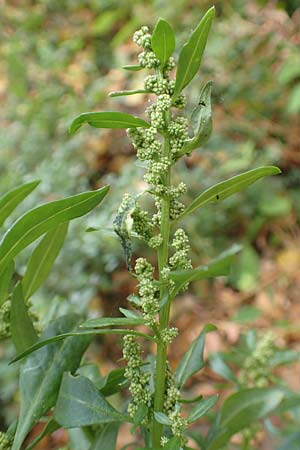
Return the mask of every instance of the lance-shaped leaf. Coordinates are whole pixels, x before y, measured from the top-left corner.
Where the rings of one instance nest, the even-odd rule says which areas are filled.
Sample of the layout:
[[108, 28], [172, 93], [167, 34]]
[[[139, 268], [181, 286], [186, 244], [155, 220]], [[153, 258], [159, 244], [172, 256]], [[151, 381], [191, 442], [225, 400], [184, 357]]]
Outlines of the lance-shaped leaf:
[[240, 431], [251, 423], [253, 423], [261, 418], [265, 417], [277, 407], [282, 400], [284, 395], [280, 389], [255, 388], [246, 389], [233, 394], [225, 400], [223, 404], [217, 420], [217, 427], [212, 436], [208, 436], [208, 441], [205, 447], [209, 450], [216, 450], [224, 447], [224, 445], [228, 442], [232, 435]]
[[179, 56], [173, 100], [175, 100], [181, 92], [191, 81], [199, 70], [211, 25], [215, 14], [215, 8], [211, 7], [206, 13], [195, 30], [194, 31], [189, 39], [184, 45]]
[[216, 403], [219, 397], [218, 395], [213, 395], [202, 400], [194, 407], [190, 414], [188, 418], [188, 423], [192, 423], [196, 421], [207, 413]]
[[48, 203], [35, 208], [29, 211], [19, 218], [7, 232], [0, 243], [0, 275], [17, 254], [42, 235], [58, 225], [62, 223], [81, 216], [89, 212], [99, 204], [107, 194], [110, 187], [106, 186], [98, 190], [82, 193], [64, 199]]
[[206, 334], [213, 331], [217, 329], [213, 324], [207, 324], [203, 329], [199, 335], [193, 342], [189, 349], [185, 354], [182, 359], [178, 367], [175, 372], [175, 382], [179, 387], [183, 386], [190, 376], [201, 370], [204, 366], [203, 354]]
[[132, 90], [114, 91], [109, 93], [109, 97], [113, 97], [112, 98], [116, 97], [125, 96], [129, 96], [139, 94], [146, 94], [150, 93], [150, 91], [143, 89], [135, 89], [137, 90]]
[[74, 134], [82, 125], [87, 123], [91, 126], [98, 128], [109, 128], [113, 129], [117, 128], [121, 129], [142, 127], [149, 128], [150, 124], [142, 119], [131, 115], [127, 113], [117, 112], [89, 112], [78, 115], [72, 122], [69, 128], [70, 134]]
[[174, 31], [171, 26], [168, 22], [161, 18], [160, 18], [156, 24], [152, 34], [151, 45], [152, 49], [156, 56], [159, 60], [163, 69], [169, 57], [173, 54], [175, 47], [175, 36]]
[[144, 324], [147, 322], [142, 317], [138, 318], [116, 317], [103, 317], [101, 318], [91, 319], [81, 324], [80, 327], [89, 328], [102, 328], [110, 326], [134, 326]]
[[32, 253], [22, 282], [24, 296], [26, 300], [40, 287], [47, 277], [62, 247], [67, 233], [69, 222], [61, 223], [55, 228], [49, 231], [40, 242]]
[[0, 228], [4, 222], [10, 215], [13, 210], [37, 187], [40, 182], [39, 179], [31, 182], [24, 184], [13, 189], [0, 198]]
[[116, 448], [116, 442], [120, 424], [116, 422], [117, 423], [112, 423], [105, 425], [103, 429], [100, 430], [96, 436], [89, 450], [115, 450]]
[[14, 270], [14, 263], [12, 260], [11, 263], [7, 265], [0, 278], [0, 308], [2, 305], [7, 299], [9, 295], [10, 285], [11, 283]]
[[130, 71], [139, 71], [143, 69], [143, 67], [139, 65], [125, 65], [121, 67], [124, 69]]
[[175, 282], [175, 286], [171, 295], [173, 297], [185, 284], [193, 281], [197, 281], [203, 279], [221, 276], [229, 275], [231, 266], [237, 253], [239, 253], [241, 249], [241, 246], [235, 244], [231, 248], [224, 252], [219, 255], [220, 256], [207, 265], [201, 266], [197, 268], [189, 270], [179, 270], [170, 272], [170, 278]]
[[226, 363], [222, 354], [216, 352], [211, 355], [209, 361], [210, 366], [213, 371], [225, 379], [229, 381], [231, 381], [236, 384], [240, 384], [236, 376], [230, 367]]
[[109, 374], [104, 377], [97, 383], [97, 387], [103, 396], [106, 397], [112, 395], [117, 392], [118, 392], [128, 384], [128, 380], [124, 375], [125, 369], [121, 368], [113, 370], [109, 373]]
[[33, 345], [38, 339], [38, 337], [30, 317], [28, 314], [28, 308], [25, 302], [21, 283], [18, 282], [13, 292], [11, 304], [10, 322], [10, 326], [12, 335], [12, 339], [15, 346], [17, 352], [22, 352], [27, 348]]
[[211, 187], [206, 190], [195, 199], [185, 210], [181, 217], [185, 216], [193, 212], [199, 208], [207, 204], [212, 203], [216, 203], [244, 189], [252, 184], [258, 180], [266, 176], [275, 175], [281, 173], [281, 171], [278, 167], [272, 166], [265, 166], [250, 170], [246, 172], [233, 177], [229, 179], [219, 183]]
[[55, 408], [54, 417], [59, 424], [65, 428], [73, 428], [97, 424], [103, 423], [107, 423], [126, 420], [126, 416], [120, 413], [111, 406], [99, 392], [96, 386], [87, 378], [83, 376], [73, 376], [65, 372], [61, 385]]
[[[72, 372], [79, 366], [82, 355], [91, 341], [89, 336], [77, 336], [75, 337], [70, 337], [61, 342], [54, 343], [41, 349], [29, 356], [21, 367], [20, 378], [20, 410], [19, 419], [12, 450], [19, 450], [24, 440], [29, 432], [38, 420], [44, 415], [55, 405], [64, 371], [68, 370]], [[62, 333], [67, 332], [77, 327], [80, 317], [74, 314], [67, 316], [63, 316], [51, 323], [43, 334], [41, 338], [43, 340]]]
[[211, 91], [212, 83], [210, 80], [202, 89], [200, 95], [198, 105], [193, 111], [191, 119], [193, 124], [194, 132], [194, 137], [186, 141], [180, 154], [189, 154], [193, 149], [198, 148], [206, 143], [210, 136], [212, 131], [212, 120], [211, 97]]

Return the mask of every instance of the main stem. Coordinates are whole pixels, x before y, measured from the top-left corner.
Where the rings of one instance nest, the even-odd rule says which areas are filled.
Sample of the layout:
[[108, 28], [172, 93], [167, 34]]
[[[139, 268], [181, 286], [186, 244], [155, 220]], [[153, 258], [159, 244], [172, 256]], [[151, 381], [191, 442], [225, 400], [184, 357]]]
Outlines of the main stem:
[[[164, 285], [162, 275], [162, 269], [168, 264], [168, 255], [170, 232], [170, 198], [167, 196], [162, 199], [160, 232], [164, 241], [158, 251], [158, 262], [159, 280], [161, 284], [160, 291], [160, 299], [163, 299], [167, 289]], [[155, 412], [163, 412], [165, 388], [167, 364], [167, 347], [165, 343], [160, 340], [157, 345], [156, 367], [155, 378], [154, 409]], [[154, 418], [152, 432], [152, 448], [158, 448], [162, 447], [160, 443], [163, 429], [163, 425], [158, 423]], [[162, 308], [159, 315], [159, 324], [160, 330], [167, 328], [169, 323], [170, 307], [170, 301], [167, 301], [165, 305]], [[164, 135], [164, 156], [169, 158], [170, 154], [170, 145], [168, 135]], [[170, 188], [171, 176], [171, 167], [169, 167], [165, 177], [165, 186]], [[168, 123], [170, 119], [166, 113], [165, 121]]]

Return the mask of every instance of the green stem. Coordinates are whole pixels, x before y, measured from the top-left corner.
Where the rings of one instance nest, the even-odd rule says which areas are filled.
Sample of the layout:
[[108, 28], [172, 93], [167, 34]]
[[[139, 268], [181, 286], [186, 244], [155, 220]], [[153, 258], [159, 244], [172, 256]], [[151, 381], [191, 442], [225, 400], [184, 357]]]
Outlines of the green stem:
[[[170, 200], [168, 196], [162, 199], [161, 220], [160, 232], [164, 241], [158, 252], [158, 262], [159, 280], [161, 281], [160, 298], [162, 300], [166, 290], [162, 277], [162, 269], [168, 264], [168, 255], [170, 232]], [[157, 344], [156, 370], [155, 375], [154, 412], [162, 412], [163, 410], [165, 387], [167, 364], [167, 347], [165, 343], [159, 340]], [[160, 442], [163, 429], [163, 425], [154, 420], [152, 431], [152, 448], [161, 448]], [[168, 327], [170, 311], [170, 300], [161, 309], [159, 317], [159, 325], [160, 331]], [[164, 138], [164, 156], [169, 157], [170, 149], [169, 137], [166, 135]], [[165, 178], [165, 186], [169, 187], [171, 179], [171, 168], [169, 168]], [[166, 123], [170, 121], [169, 114], [166, 118]]]

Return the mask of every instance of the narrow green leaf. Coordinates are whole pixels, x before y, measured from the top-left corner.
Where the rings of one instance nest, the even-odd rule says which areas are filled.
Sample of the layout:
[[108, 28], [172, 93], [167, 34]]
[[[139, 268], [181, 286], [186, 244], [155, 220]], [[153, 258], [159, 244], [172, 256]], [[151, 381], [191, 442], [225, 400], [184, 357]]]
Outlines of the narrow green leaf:
[[173, 98], [176, 99], [186, 85], [187, 86], [197, 73], [200, 67], [208, 36], [215, 13], [215, 8], [211, 7], [205, 14], [197, 27], [192, 34], [188, 41], [184, 45], [179, 55], [178, 66], [176, 76], [175, 88]]
[[214, 395], [201, 400], [199, 403], [191, 412], [188, 418], [188, 423], [192, 423], [196, 421], [207, 413], [216, 403], [219, 397], [218, 395]]
[[117, 423], [110, 423], [104, 426], [104, 427], [96, 436], [94, 441], [91, 446], [89, 450], [115, 450], [116, 448], [116, 442], [120, 424], [116, 422]]
[[116, 317], [111, 317], [105, 318], [107, 317], [95, 319], [91, 319], [83, 323], [82, 323], [80, 327], [89, 328], [102, 328], [110, 326], [133, 326], [138, 325], [145, 324], [145, 319], [141, 318], [143, 317], [138, 318]]
[[125, 317], [130, 318], [140, 318], [140, 315], [133, 311], [125, 308], [120, 307], [119, 310]]
[[224, 447], [231, 437], [233, 435], [261, 418], [265, 417], [277, 407], [283, 398], [283, 392], [277, 389], [263, 388], [252, 388], [239, 391], [228, 397], [223, 404], [218, 419], [218, 427], [215, 433], [208, 441], [206, 446], [207, 450], [216, 450]]
[[194, 110], [191, 117], [194, 129], [194, 137], [188, 140], [184, 145], [182, 150], [179, 155], [184, 154], [189, 154], [192, 150], [200, 147], [206, 143], [210, 136], [212, 131], [212, 117], [211, 98], [211, 94], [212, 82], [210, 81], [201, 89], [198, 105]]
[[170, 421], [167, 415], [161, 412], [154, 412], [155, 420], [159, 423], [168, 426], [170, 426]]
[[12, 260], [11, 263], [7, 265], [0, 278], [0, 308], [2, 305], [7, 299], [9, 295], [10, 285], [11, 283], [14, 270], [14, 263]]
[[226, 363], [220, 353], [213, 353], [210, 357], [209, 362], [211, 369], [216, 373], [225, 379], [232, 382], [236, 384], [238, 384], [238, 380], [234, 373], [231, 369]]
[[[66, 370], [73, 371], [79, 366], [82, 355], [88, 346], [90, 341], [90, 337], [83, 336], [78, 337], [70, 337], [62, 342], [56, 343], [43, 348], [29, 356], [21, 367], [20, 378], [20, 412], [19, 419], [12, 450], [19, 450], [27, 435], [38, 420], [44, 415], [55, 405], [63, 374]], [[74, 314], [67, 316], [63, 316], [51, 323], [43, 334], [40, 340], [44, 340], [56, 335], [69, 331], [76, 328], [80, 317]]]
[[99, 392], [97, 388], [88, 378], [81, 376], [73, 376], [66, 372], [63, 377], [58, 397], [55, 408], [54, 417], [57, 422], [64, 428], [73, 428], [97, 424], [114, 422], [119, 421], [123, 421], [127, 417], [114, 409]]
[[204, 366], [203, 354], [206, 334], [213, 331], [217, 329], [213, 324], [207, 324], [203, 329], [199, 335], [193, 342], [189, 349], [185, 354], [182, 359], [178, 367], [175, 372], [175, 382], [179, 387], [183, 386], [190, 376], [201, 370]]
[[173, 54], [175, 47], [175, 36], [174, 31], [170, 24], [164, 19], [160, 18], [156, 24], [152, 34], [151, 45], [153, 51], [156, 56], [159, 60], [163, 69], [169, 57]]
[[208, 278], [221, 276], [225, 276], [229, 274], [231, 265], [234, 259], [237, 254], [241, 250], [241, 246], [237, 245], [233, 245], [230, 249], [220, 254], [218, 258], [217, 258], [209, 264], [205, 266], [201, 266], [197, 268], [189, 270], [182, 270], [174, 271], [170, 272], [170, 277], [175, 283], [175, 287], [172, 296], [174, 296], [185, 284], [190, 282]]
[[144, 403], [140, 403], [137, 410], [134, 415], [133, 420], [134, 425], [140, 425], [143, 420], [147, 415], [148, 413], [148, 408]]
[[5, 221], [10, 215], [13, 210], [37, 187], [41, 180], [36, 180], [31, 182], [30, 182], [13, 189], [0, 198], [0, 228]]
[[138, 89], [136, 90], [132, 90], [114, 91], [109, 93], [109, 97], [112, 97], [129, 96], [137, 94], [147, 94], [151, 92], [144, 89]]
[[254, 169], [250, 170], [246, 172], [219, 183], [211, 187], [206, 190], [201, 194], [189, 205], [181, 216], [181, 218], [193, 212], [199, 208], [209, 203], [215, 203], [225, 199], [230, 196], [244, 189], [258, 180], [266, 176], [279, 174], [281, 171], [280, 169], [274, 166], [264, 166]]
[[27, 446], [25, 450], [31, 450], [36, 447], [37, 444], [46, 436], [53, 433], [60, 428], [60, 426], [55, 420], [51, 418], [47, 423], [44, 428], [42, 432]]
[[174, 437], [170, 439], [164, 447], [165, 450], [180, 450], [181, 446], [181, 439], [179, 437], [175, 437], [174, 435]]
[[141, 127], [146, 128], [150, 127], [149, 123], [137, 117], [131, 115], [127, 113], [117, 112], [88, 112], [78, 115], [72, 122], [69, 128], [69, 133], [74, 134], [83, 124], [87, 123], [91, 126], [98, 128], [110, 128], [114, 129], [117, 128], [121, 129]]
[[0, 275], [7, 265], [12, 261], [14, 257], [35, 240], [53, 228], [62, 223], [81, 216], [89, 212], [99, 204], [107, 194], [110, 187], [106, 186], [98, 190], [82, 193], [64, 199], [48, 203], [37, 207], [27, 212], [16, 221], [13, 225], [6, 233], [0, 243]]
[[38, 339], [38, 337], [33, 325], [32, 321], [28, 314], [28, 309], [25, 303], [21, 284], [19, 281], [14, 289], [11, 302], [10, 323], [12, 338], [14, 344], [17, 352], [22, 352], [27, 348], [35, 344]]
[[41, 241], [32, 253], [22, 283], [25, 300], [28, 299], [43, 283], [47, 277], [62, 247], [67, 233], [69, 222], [61, 223], [55, 228], [49, 231]]
[[143, 67], [139, 65], [125, 65], [121, 67], [124, 69], [130, 71], [139, 71], [143, 69]]
[[15, 357], [10, 363], [11, 364], [16, 362], [24, 358], [30, 354], [37, 351], [37, 350], [50, 344], [58, 342], [64, 340], [69, 337], [75, 337], [92, 336], [99, 335], [112, 334], [129, 335], [138, 336], [151, 341], [156, 342], [156, 338], [147, 334], [129, 329], [103, 329], [89, 330], [76, 331], [67, 333], [60, 334], [56, 336], [43, 340], [41, 340], [27, 349], [23, 352]]

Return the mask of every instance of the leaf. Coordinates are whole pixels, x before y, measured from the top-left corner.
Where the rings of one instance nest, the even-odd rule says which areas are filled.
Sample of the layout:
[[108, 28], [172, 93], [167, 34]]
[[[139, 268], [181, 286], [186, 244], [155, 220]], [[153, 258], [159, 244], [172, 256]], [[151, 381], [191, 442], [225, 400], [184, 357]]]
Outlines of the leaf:
[[[56, 343], [43, 348], [29, 356], [21, 367], [20, 378], [20, 412], [18, 425], [13, 445], [12, 450], [19, 450], [24, 440], [29, 432], [35, 424], [56, 402], [57, 397], [63, 374], [66, 370], [73, 371], [79, 366], [82, 355], [89, 344], [91, 338], [84, 336], [78, 337], [70, 337], [62, 342]], [[74, 314], [67, 316], [63, 316], [51, 323], [43, 334], [40, 340], [43, 340], [70, 330], [77, 326], [80, 317]]]
[[232, 435], [240, 431], [244, 428], [255, 422], [261, 418], [266, 416], [277, 407], [283, 398], [283, 392], [277, 389], [261, 388], [252, 388], [239, 391], [228, 397], [223, 404], [218, 419], [218, 427], [214, 437], [207, 444], [207, 450], [216, 450], [222, 448], [229, 440]]
[[60, 428], [59, 424], [53, 419], [51, 418], [47, 423], [44, 428], [42, 432], [27, 446], [25, 450], [31, 450], [46, 436], [53, 433]]
[[43, 283], [47, 277], [63, 245], [67, 233], [69, 222], [64, 222], [48, 232], [32, 253], [22, 282], [23, 290], [25, 299], [28, 299]]
[[138, 318], [116, 317], [109, 317], [107, 318], [103, 317], [105, 318], [91, 319], [85, 322], [80, 325], [81, 328], [102, 328], [110, 326], [134, 326], [144, 324], [147, 322], [142, 317]]
[[250, 170], [246, 172], [219, 183], [211, 187], [206, 190], [201, 194], [186, 208], [184, 212], [181, 216], [181, 218], [193, 212], [197, 209], [209, 203], [215, 203], [219, 201], [223, 200], [232, 195], [244, 189], [259, 179], [263, 177], [271, 175], [275, 175], [281, 173], [280, 169], [274, 166], [265, 166]]
[[41, 180], [36, 180], [31, 182], [30, 182], [17, 187], [11, 190], [2, 197], [0, 199], [0, 228], [5, 221], [10, 215], [13, 210], [37, 187]]
[[107, 329], [89, 329], [60, 334], [50, 338], [38, 341], [37, 343], [28, 348], [23, 352], [15, 357], [10, 363], [11, 364], [17, 362], [25, 357], [41, 348], [60, 341], [64, 340], [69, 337], [74, 337], [91, 336], [103, 334], [113, 334], [128, 335], [139, 336], [151, 341], [156, 342], [155, 337], [146, 334], [141, 332], [129, 329]]
[[209, 138], [211, 134], [212, 130], [212, 117], [211, 98], [211, 94], [212, 82], [210, 81], [201, 89], [198, 105], [194, 110], [191, 117], [194, 129], [194, 138], [187, 140], [180, 154], [186, 154], [190, 153], [193, 149], [201, 147]]
[[210, 264], [193, 269], [189, 270], [182, 270], [174, 271], [170, 272], [170, 279], [175, 282], [175, 287], [172, 296], [182, 288], [185, 284], [190, 282], [213, 277], [224, 276], [228, 275], [230, 271], [231, 265], [236, 255], [242, 248], [238, 245], [233, 245], [230, 249], [220, 254], [219, 257], [212, 261]]
[[229, 366], [227, 365], [222, 356], [222, 354], [218, 353], [213, 353], [210, 357], [209, 362], [211, 369], [217, 374], [229, 381], [231, 381], [237, 385], [238, 381], [235, 375]]
[[150, 127], [149, 123], [137, 117], [131, 115], [127, 113], [117, 112], [88, 112], [78, 115], [72, 122], [69, 128], [69, 133], [74, 134], [83, 124], [87, 123], [92, 126], [98, 128], [110, 128], [114, 129], [118, 128], [121, 129], [141, 127], [146, 128]]
[[36, 343], [38, 337], [34, 327], [31, 319], [28, 314], [28, 308], [25, 303], [21, 284], [22, 283], [18, 282], [13, 292], [11, 304], [10, 321], [11, 321], [10, 326], [12, 335], [12, 339], [15, 346], [17, 352], [21, 352]]
[[115, 218], [113, 222], [114, 231], [118, 236], [124, 251], [127, 269], [131, 272], [132, 245], [131, 240], [131, 234], [132, 222], [131, 214], [136, 207], [136, 200], [131, 195], [127, 195], [123, 200], [118, 210]]
[[111, 423], [104, 426], [104, 427], [97, 435], [89, 450], [114, 450], [116, 449], [116, 445], [117, 437], [119, 429], [119, 423]]
[[203, 354], [206, 334], [213, 331], [217, 329], [213, 324], [207, 324], [203, 329], [199, 335], [193, 342], [189, 349], [185, 354], [182, 359], [178, 367], [175, 372], [175, 382], [179, 387], [183, 386], [190, 376], [201, 370], [204, 366]]
[[175, 88], [173, 98], [174, 101], [184, 88], [186, 86], [187, 86], [197, 73], [200, 67], [201, 62], [210, 29], [215, 13], [215, 8], [211, 7], [205, 14], [187, 42], [184, 45], [179, 55], [178, 66], [176, 76]]
[[99, 204], [107, 194], [110, 187], [106, 186], [98, 190], [82, 193], [70, 197], [45, 204], [32, 209], [19, 218], [7, 232], [3, 237], [0, 243], [0, 274], [15, 256], [35, 240], [53, 228], [62, 223], [81, 216], [89, 212]]
[[99, 392], [97, 388], [88, 378], [81, 376], [74, 376], [65, 372], [61, 385], [55, 408], [54, 415], [55, 420], [64, 428], [73, 428], [97, 424], [103, 423], [107, 423], [126, 420], [126, 416], [115, 410], [105, 399]]
[[130, 71], [139, 71], [143, 69], [143, 67], [139, 65], [125, 65], [121, 67], [124, 69]]
[[0, 308], [2, 305], [7, 299], [9, 295], [9, 290], [14, 270], [14, 263], [12, 260], [7, 266], [0, 278]]
[[120, 307], [119, 310], [125, 317], [130, 318], [139, 318], [140, 316], [140, 315], [133, 311], [125, 308]]
[[201, 400], [199, 403], [191, 412], [188, 418], [188, 423], [192, 423], [196, 421], [207, 413], [216, 403], [219, 397], [219, 395], [214, 395]]
[[108, 96], [112, 98], [116, 97], [125, 96], [129, 96], [137, 94], [146, 94], [150, 93], [150, 91], [143, 89], [139, 89], [135, 90], [130, 90], [116, 91], [110, 92]]
[[163, 448], [166, 450], [180, 450], [181, 446], [181, 438], [173, 436], [175, 437], [171, 438]]
[[102, 395], [105, 397], [112, 395], [118, 392], [128, 384], [128, 380], [126, 379], [124, 375], [125, 369], [121, 368], [113, 370], [108, 374], [108, 375], [101, 379], [97, 386]]
[[154, 412], [155, 420], [159, 423], [168, 426], [170, 426], [170, 421], [167, 415], [161, 412]]
[[133, 420], [134, 425], [140, 425], [144, 418], [147, 416], [148, 412], [148, 408], [145, 403], [140, 403], [137, 410], [134, 415]]
[[156, 56], [159, 60], [161, 64], [161, 68], [164, 68], [165, 65], [170, 56], [172, 56], [175, 49], [175, 36], [174, 31], [169, 23], [165, 19], [160, 18], [156, 24], [152, 34], [151, 45], [153, 51]]

